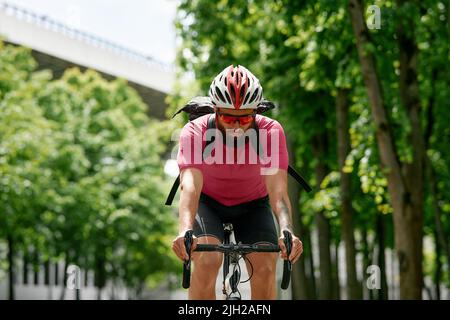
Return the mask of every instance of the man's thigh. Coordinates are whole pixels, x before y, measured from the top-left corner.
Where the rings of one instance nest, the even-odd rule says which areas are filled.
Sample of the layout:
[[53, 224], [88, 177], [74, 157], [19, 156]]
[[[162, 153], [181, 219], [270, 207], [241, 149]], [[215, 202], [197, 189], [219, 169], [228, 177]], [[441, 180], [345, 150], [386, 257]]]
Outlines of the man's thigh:
[[211, 237], [218, 238], [219, 242], [223, 242], [224, 236], [223, 223], [217, 212], [218, 211], [204, 201], [199, 201], [198, 211], [195, 218], [194, 227], [193, 231], [195, 236], [199, 238], [204, 237]]
[[276, 245], [278, 242], [278, 235], [271, 207], [268, 201], [261, 201], [256, 204], [251, 206], [248, 211], [233, 220], [233, 227], [235, 234], [235, 238], [237, 242], [241, 242], [245, 244], [264, 243], [271, 243]]

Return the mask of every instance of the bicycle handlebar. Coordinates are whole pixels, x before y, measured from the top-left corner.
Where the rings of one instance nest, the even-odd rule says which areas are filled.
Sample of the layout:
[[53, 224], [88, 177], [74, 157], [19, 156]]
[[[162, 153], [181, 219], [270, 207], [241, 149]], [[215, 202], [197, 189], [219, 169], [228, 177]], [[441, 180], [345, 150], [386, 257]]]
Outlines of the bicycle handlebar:
[[209, 252], [213, 251], [225, 253], [237, 253], [242, 254], [256, 252], [279, 252], [280, 250], [279, 245], [259, 245], [255, 244], [251, 245], [241, 244], [219, 244], [215, 245], [209, 244], [198, 244], [194, 251], [200, 251], [198, 252], [209, 251]]
[[[255, 252], [279, 252], [281, 248], [277, 245], [245, 244], [198, 244], [194, 251], [232, 253], [245, 254]], [[183, 266], [183, 281], [182, 286], [186, 289], [190, 287], [190, 278], [191, 270], [190, 272], [191, 260], [191, 249], [193, 241], [193, 233], [191, 229], [185, 233], [185, 246], [188, 253], [189, 259], [184, 261]], [[285, 290], [289, 286], [292, 269], [292, 263], [288, 260], [284, 260], [282, 281], [281, 284], [281, 288]], [[287, 251], [287, 257], [290, 256], [292, 245], [292, 236], [290, 232], [285, 230], [283, 231], [284, 241]]]
[[183, 272], [182, 287], [186, 289], [190, 287], [190, 279], [191, 269], [190, 271], [191, 263], [191, 249], [193, 242], [193, 230], [187, 230], [184, 237], [184, 242], [188, 256], [188, 260], [185, 260], [183, 264]]
[[291, 255], [292, 243], [292, 236], [290, 232], [285, 230], [283, 231], [284, 237], [284, 243], [286, 247], [287, 255], [288, 259], [284, 261], [283, 270], [282, 282], [281, 283], [281, 288], [285, 290], [288, 288], [290, 281], [290, 277], [292, 270], [292, 264], [290, 260], [289, 259], [290, 253]]

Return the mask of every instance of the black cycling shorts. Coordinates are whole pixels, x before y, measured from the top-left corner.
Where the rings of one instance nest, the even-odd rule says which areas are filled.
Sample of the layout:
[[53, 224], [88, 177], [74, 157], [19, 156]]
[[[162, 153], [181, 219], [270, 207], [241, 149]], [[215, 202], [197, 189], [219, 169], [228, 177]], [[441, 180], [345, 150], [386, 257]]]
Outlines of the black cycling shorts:
[[262, 242], [271, 243], [276, 245], [278, 242], [277, 229], [275, 225], [274, 218], [269, 202], [268, 196], [245, 203], [232, 206], [226, 206], [206, 195], [202, 193], [200, 197], [198, 212], [195, 218], [194, 229], [194, 235], [198, 237], [205, 236], [213, 236], [223, 242], [224, 234], [223, 223], [232, 223], [236, 242], [246, 244], [252, 244]]

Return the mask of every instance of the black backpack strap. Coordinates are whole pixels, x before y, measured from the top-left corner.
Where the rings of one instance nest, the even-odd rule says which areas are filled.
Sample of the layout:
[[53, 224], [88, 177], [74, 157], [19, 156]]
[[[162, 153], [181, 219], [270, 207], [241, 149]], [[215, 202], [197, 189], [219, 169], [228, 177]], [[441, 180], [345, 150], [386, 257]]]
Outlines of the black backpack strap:
[[[173, 202], [173, 200], [177, 192], [180, 182], [180, 175], [178, 175], [172, 186], [169, 194], [164, 205], [171, 206]], [[216, 126], [215, 119], [215, 115], [213, 114], [209, 117], [207, 125], [207, 129], [214, 129]], [[210, 140], [212, 141], [208, 141], [206, 145], [208, 145], [213, 142], [214, 142], [214, 139]]]
[[[288, 174], [290, 174], [308, 193], [312, 190], [311, 188], [303, 177], [290, 165], [288, 165]], [[256, 145], [257, 154], [261, 156], [263, 154], [263, 150], [261, 144], [260, 146], [259, 132], [258, 128], [259, 129], [258, 125], [255, 120], [253, 128], [256, 130], [257, 146]]]
[[169, 194], [166, 200], [165, 205], [170, 206], [171, 206], [174, 198], [179, 186], [180, 182], [180, 173], [174, 182], [171, 189]]
[[258, 156], [262, 156], [263, 154], [263, 150], [261, 145], [260, 144], [259, 127], [255, 119], [253, 124], [253, 128], [256, 132], [256, 149], [255, 147]]
[[288, 173], [304, 188], [306, 192], [310, 192], [312, 190], [311, 188], [302, 176], [290, 165], [288, 167]]
[[211, 114], [211, 115], [208, 120], [207, 126], [207, 130], [210, 129], [215, 129], [216, 127], [215, 114]]
[[[211, 115], [208, 120], [207, 125], [207, 130], [211, 129], [215, 129], [216, 127], [215, 114], [211, 114]], [[202, 156], [204, 156], [203, 151], [206, 147], [215, 142], [215, 136], [213, 136], [211, 140], [206, 142], [205, 146], [202, 151]]]

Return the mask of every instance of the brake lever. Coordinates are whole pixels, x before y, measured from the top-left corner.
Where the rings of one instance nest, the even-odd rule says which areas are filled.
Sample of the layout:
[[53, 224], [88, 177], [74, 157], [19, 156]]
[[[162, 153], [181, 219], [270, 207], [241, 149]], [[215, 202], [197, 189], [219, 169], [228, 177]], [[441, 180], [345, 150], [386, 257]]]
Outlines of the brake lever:
[[184, 242], [186, 250], [188, 255], [188, 260], [186, 261], [190, 261], [191, 259], [191, 252], [193, 240], [193, 230], [187, 230], [184, 236]]
[[283, 289], [287, 289], [289, 285], [290, 281], [290, 277], [292, 269], [292, 263], [289, 259], [290, 253], [291, 255], [292, 245], [292, 235], [289, 231], [285, 230], [283, 231], [284, 239], [284, 243], [286, 248], [287, 254], [287, 258], [284, 262], [283, 279], [282, 278], [281, 288]]
[[184, 242], [186, 250], [188, 255], [188, 259], [183, 261], [183, 280], [182, 287], [186, 289], [190, 287], [191, 262], [191, 251], [193, 240], [193, 231], [191, 230], [187, 230], [184, 236]]
[[285, 230], [283, 231], [284, 239], [284, 243], [286, 247], [287, 253], [287, 259], [290, 263], [289, 257], [291, 253], [292, 249], [292, 235], [289, 231]]

